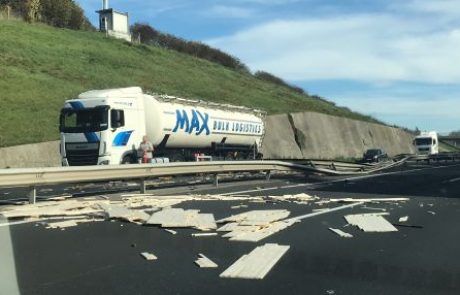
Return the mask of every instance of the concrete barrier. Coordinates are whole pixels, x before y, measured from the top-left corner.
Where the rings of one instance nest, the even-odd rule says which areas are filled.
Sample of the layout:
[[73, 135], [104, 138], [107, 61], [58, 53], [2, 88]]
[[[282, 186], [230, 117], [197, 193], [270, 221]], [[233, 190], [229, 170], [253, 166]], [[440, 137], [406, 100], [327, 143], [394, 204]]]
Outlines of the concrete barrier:
[[[391, 156], [406, 153], [412, 153], [415, 151], [412, 144], [413, 136], [401, 129], [355, 120], [312, 112], [304, 112], [300, 113], [293, 113], [288, 115], [290, 126], [286, 125], [284, 117], [277, 115], [268, 117], [266, 137], [271, 139], [264, 142], [264, 157], [268, 159], [287, 159], [299, 157], [297, 150], [292, 148], [292, 140], [294, 140], [301, 153], [300, 158], [311, 159], [360, 158], [366, 149], [375, 148], [382, 148]], [[288, 149], [280, 145], [285, 142], [289, 142]], [[273, 144], [279, 142], [276, 148], [272, 147]], [[285, 137], [293, 137], [292, 139]]]
[[[265, 155], [276, 155], [276, 159], [297, 159], [302, 158], [302, 153], [295, 140], [295, 135], [287, 114], [279, 114], [275, 115], [267, 116], [266, 121], [266, 132], [264, 138], [261, 152]], [[275, 159], [275, 156], [270, 158]]]
[[52, 167], [61, 165], [59, 150], [59, 141], [50, 141], [41, 143], [21, 145], [3, 148], [0, 149], [0, 168], [8, 168], [6, 167], [15, 168], [38, 167]]

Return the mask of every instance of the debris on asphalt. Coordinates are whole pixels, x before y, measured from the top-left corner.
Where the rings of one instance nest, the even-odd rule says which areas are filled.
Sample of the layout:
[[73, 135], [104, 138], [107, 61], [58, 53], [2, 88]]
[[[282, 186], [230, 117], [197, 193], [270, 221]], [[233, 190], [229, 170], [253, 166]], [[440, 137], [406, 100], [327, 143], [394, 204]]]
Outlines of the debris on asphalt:
[[199, 210], [185, 210], [181, 208], [167, 208], [157, 212], [153, 213], [150, 217], [146, 222], [146, 224], [154, 224], [169, 228], [174, 227], [191, 227], [200, 230], [205, 231], [218, 228], [217, 227], [213, 214], [207, 214], [199, 213]]
[[196, 237], [203, 237], [216, 236], [219, 234], [217, 233], [192, 233], [191, 236]]
[[390, 232], [399, 231], [392, 224], [385, 219], [382, 215], [388, 215], [388, 213], [369, 213], [365, 214], [359, 214], [349, 215], [343, 216], [349, 224], [356, 226], [365, 232]]
[[194, 262], [201, 268], [217, 268], [218, 266], [217, 264], [203, 254], [201, 252], [199, 255], [198, 253], [198, 259]]
[[165, 229], [163, 230], [173, 235], [176, 235], [177, 233], [177, 231], [169, 229]]
[[227, 223], [216, 230], [219, 231], [228, 232], [221, 237], [228, 238], [232, 241], [246, 241], [257, 242], [269, 236], [294, 224], [297, 221], [291, 220], [281, 220], [289, 216], [290, 212], [287, 210], [252, 210], [225, 218], [217, 221], [219, 223]]
[[247, 205], [234, 205], [236, 206], [231, 206], [231, 209], [235, 209], [246, 208], [249, 206]]
[[223, 272], [219, 276], [225, 278], [258, 279], [263, 279], [266, 275], [288, 250], [290, 246], [266, 243], [265, 245], [257, 247], [248, 254], [242, 256], [234, 263]]
[[428, 213], [432, 215], [436, 215], [437, 214], [433, 211], [427, 211]]
[[330, 209], [328, 208], [316, 208], [318, 209], [313, 209], [312, 212], [322, 212], [327, 211]]
[[139, 254], [144, 257], [147, 260], [155, 260], [159, 259], [153, 254], [148, 252], [143, 252]]
[[401, 227], [413, 228], [422, 229], [423, 227], [424, 226], [418, 225], [403, 224], [393, 223], [394, 226]]
[[295, 203], [300, 204], [306, 204], [312, 201], [320, 200], [319, 199], [319, 197], [315, 196], [311, 196], [307, 194], [303, 193], [299, 193], [299, 194], [290, 195], [276, 196], [268, 196], [269, 199], [277, 201], [286, 201]]
[[409, 218], [408, 216], [402, 216], [404, 217], [400, 217], [398, 221], [399, 222], [407, 222]]
[[268, 223], [283, 219], [289, 216], [290, 212], [287, 210], [282, 209], [280, 210], [255, 210], [249, 211], [218, 220], [217, 223], [233, 222], [237, 222], [241, 225], [265, 225]]
[[43, 222], [46, 224], [46, 228], [49, 229], [60, 229], [77, 226], [78, 225], [84, 223], [99, 221], [102, 221], [102, 219], [86, 218], [83, 218], [79, 219], [75, 219], [56, 221], [49, 221]]
[[372, 207], [366, 206], [361, 207], [364, 209], [375, 210], [384, 212], [387, 210], [384, 208]]
[[408, 198], [361, 198], [338, 198], [340, 199], [331, 198], [330, 201], [333, 202], [346, 202], [344, 203], [352, 202], [360, 202], [369, 203], [388, 202], [401, 202], [411, 200]]
[[351, 238], [354, 236], [350, 234], [343, 231], [339, 229], [331, 228], [328, 229], [335, 233], [341, 237], [347, 238]]
[[130, 222], [139, 222], [144, 223], [150, 218], [150, 214], [147, 213], [142, 210], [133, 210], [122, 206], [110, 204], [100, 204], [100, 206], [104, 211], [108, 219], [117, 219], [124, 220]]

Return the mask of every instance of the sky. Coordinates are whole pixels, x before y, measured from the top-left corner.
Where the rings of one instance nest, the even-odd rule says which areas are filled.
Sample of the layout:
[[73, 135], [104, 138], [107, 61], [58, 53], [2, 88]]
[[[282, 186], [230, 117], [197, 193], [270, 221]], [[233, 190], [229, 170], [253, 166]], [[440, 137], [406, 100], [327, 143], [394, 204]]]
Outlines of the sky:
[[[269, 72], [305, 89], [308, 93], [322, 96], [338, 104], [359, 112], [371, 115], [387, 123], [422, 130], [436, 130], [442, 133], [460, 129], [460, 1], [456, 0], [199, 0], [171, 0], [167, 1], [149, 0], [109, 0], [113, 9], [130, 13], [130, 23], [139, 22], [147, 23], [159, 30], [191, 40], [200, 41], [223, 50], [239, 58], [253, 71], [261, 70]], [[76, 0], [83, 8], [93, 24], [97, 23], [96, 10], [101, 8], [102, 0]]]

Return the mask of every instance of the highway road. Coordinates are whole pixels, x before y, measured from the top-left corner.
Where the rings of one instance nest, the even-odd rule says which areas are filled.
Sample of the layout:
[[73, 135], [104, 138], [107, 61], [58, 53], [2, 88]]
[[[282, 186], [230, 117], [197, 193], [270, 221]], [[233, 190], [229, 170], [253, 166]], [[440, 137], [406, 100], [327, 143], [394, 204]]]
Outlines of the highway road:
[[[323, 198], [344, 197], [364, 198], [409, 197], [410, 201], [399, 203], [376, 203], [329, 213], [306, 219], [257, 243], [229, 241], [221, 237], [191, 238], [192, 229], [179, 229], [177, 235], [172, 235], [159, 228], [118, 222], [97, 222], [84, 224], [63, 230], [50, 230], [32, 223], [10, 226], [8, 234], [12, 245], [18, 288], [21, 294], [325, 294], [460, 294], [460, 164], [441, 164], [434, 165], [412, 164], [383, 174], [366, 177], [328, 178], [317, 176], [302, 176], [274, 178], [269, 181], [257, 180], [223, 183], [217, 188], [205, 184], [157, 189], [155, 193], [167, 195], [187, 193], [199, 193], [260, 196], [305, 193]], [[265, 243], [275, 243], [291, 246], [288, 251], [263, 280], [223, 279], [218, 275], [242, 255]], [[252, 209], [288, 209], [292, 216], [308, 213], [317, 208], [339, 206], [339, 204], [320, 205], [312, 203], [306, 205], [282, 202], [258, 203], [243, 201], [249, 208], [229, 209], [242, 201], [185, 202], [177, 207], [199, 209], [203, 212], [214, 213], [216, 219]], [[397, 226], [398, 232], [380, 233], [367, 233], [348, 225], [342, 216], [353, 213], [381, 212], [382, 209], [391, 214], [385, 218], [396, 224], [400, 216], [410, 216], [406, 226]], [[193, 263], [198, 253], [203, 253], [219, 265], [218, 269], [200, 269]], [[329, 227], [341, 228], [355, 237], [348, 239], [342, 238], [328, 230]], [[143, 260], [138, 253], [151, 250], [159, 259], [154, 262]], [[8, 191], [7, 196], [12, 197], [21, 191]], [[0, 277], [0, 293], [3, 285], [12, 282], [1, 282], [6, 277]]]

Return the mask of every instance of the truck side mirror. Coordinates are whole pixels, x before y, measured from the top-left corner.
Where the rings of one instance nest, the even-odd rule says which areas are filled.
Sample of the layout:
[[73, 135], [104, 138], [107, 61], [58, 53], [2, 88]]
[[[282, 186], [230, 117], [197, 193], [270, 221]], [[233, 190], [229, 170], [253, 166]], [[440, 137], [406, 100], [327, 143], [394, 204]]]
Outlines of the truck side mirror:
[[111, 127], [114, 128], [118, 128], [124, 126], [124, 112], [125, 111], [112, 109], [111, 112]]

